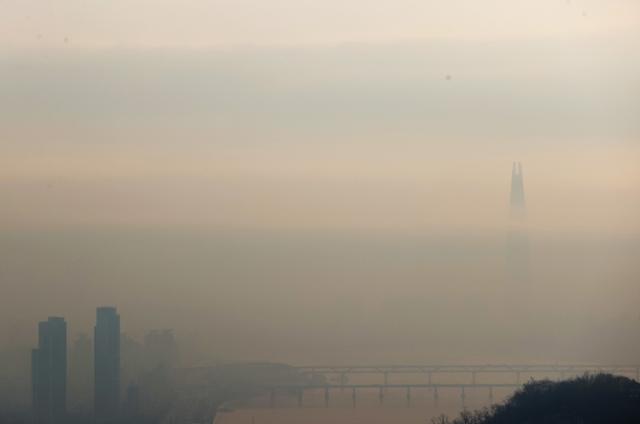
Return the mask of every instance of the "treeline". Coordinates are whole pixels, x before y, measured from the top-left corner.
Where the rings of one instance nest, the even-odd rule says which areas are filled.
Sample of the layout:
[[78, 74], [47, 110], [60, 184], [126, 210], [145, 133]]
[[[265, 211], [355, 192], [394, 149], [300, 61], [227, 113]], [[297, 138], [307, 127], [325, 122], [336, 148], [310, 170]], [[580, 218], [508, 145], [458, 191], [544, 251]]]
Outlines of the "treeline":
[[587, 375], [564, 381], [554, 382], [547, 380], [530, 382], [516, 392], [504, 403], [473, 412], [463, 411], [458, 418], [451, 420], [445, 416], [434, 418], [431, 424], [602, 424], [606, 423], [627, 424], [640, 424], [640, 383], [625, 377], [605, 374]]

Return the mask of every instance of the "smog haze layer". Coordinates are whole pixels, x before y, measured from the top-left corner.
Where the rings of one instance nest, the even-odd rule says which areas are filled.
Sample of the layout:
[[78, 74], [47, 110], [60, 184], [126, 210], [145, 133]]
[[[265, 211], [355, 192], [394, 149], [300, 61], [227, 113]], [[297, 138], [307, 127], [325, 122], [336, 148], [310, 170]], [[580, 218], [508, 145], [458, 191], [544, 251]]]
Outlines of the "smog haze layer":
[[[447, 2], [382, 1], [270, 2], [117, 2], [90, 7], [78, 0], [41, 8], [36, 2], [8, 1], [0, 18], [0, 290], [0, 343], [3, 353], [27, 349], [36, 342], [36, 323], [50, 315], [66, 317], [70, 335], [93, 332], [96, 305], [117, 305], [125, 332], [139, 338], [151, 328], [175, 328], [184, 366], [243, 360], [307, 363], [636, 362], [640, 354], [640, 262], [640, 56], [640, 6], [634, 1]], [[530, 241], [528, 278], [515, 282], [508, 272], [509, 196], [512, 161], [523, 162], [527, 215], [524, 225]]]

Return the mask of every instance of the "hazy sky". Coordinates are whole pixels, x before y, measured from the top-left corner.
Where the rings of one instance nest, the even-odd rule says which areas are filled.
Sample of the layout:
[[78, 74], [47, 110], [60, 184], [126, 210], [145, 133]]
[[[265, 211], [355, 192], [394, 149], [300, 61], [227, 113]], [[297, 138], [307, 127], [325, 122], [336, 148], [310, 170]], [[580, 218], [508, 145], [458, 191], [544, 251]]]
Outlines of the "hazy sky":
[[[640, 193], [640, 2], [633, 0], [490, 0], [414, 1], [404, 0], [64, 1], [0, 0], [0, 324], [0, 340], [23, 345], [33, 342], [37, 321], [55, 313], [69, 317], [71, 332], [91, 330], [95, 305], [114, 304], [122, 311], [123, 328], [139, 336], [147, 328], [174, 326], [182, 337], [201, 341], [209, 358], [244, 358], [268, 360], [406, 361], [631, 360], [640, 352], [637, 309]], [[522, 160], [536, 282], [528, 293], [505, 282], [504, 253], [511, 162]]]
[[87, 0], [42, 1], [34, 0], [3, 0], [0, 21], [0, 38], [2, 44], [22, 46], [60, 45], [66, 37], [71, 44], [83, 46], [201, 46], [245, 44], [255, 45], [354, 42], [386, 42], [410, 39], [448, 38], [463, 39], [500, 39], [506, 37], [561, 37], [607, 35], [637, 36], [640, 6], [636, 0], [461, 0], [439, 1], [409, 0], [273, 0], [269, 1], [253, 0], [113, 0], [109, 1]]
[[0, 179], [6, 200], [1, 228], [105, 225], [202, 227], [224, 229], [334, 231], [439, 231], [502, 228], [512, 160], [523, 160], [532, 219], [550, 228], [574, 232], [637, 233], [640, 207], [638, 161], [640, 62], [633, 53], [640, 42], [592, 39], [515, 41], [509, 38], [489, 43], [478, 41], [444, 41], [394, 44], [189, 51], [185, 50], [56, 49], [10, 52], [0, 60], [4, 72], [0, 78], [3, 154], [0, 158]]

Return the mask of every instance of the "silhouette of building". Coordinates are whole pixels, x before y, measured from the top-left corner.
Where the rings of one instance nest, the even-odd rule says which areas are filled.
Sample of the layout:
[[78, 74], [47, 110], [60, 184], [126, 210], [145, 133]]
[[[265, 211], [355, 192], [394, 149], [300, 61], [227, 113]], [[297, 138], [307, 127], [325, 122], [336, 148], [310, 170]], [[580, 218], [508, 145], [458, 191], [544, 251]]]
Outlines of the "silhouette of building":
[[524, 219], [526, 215], [526, 208], [523, 177], [522, 166], [520, 162], [516, 163], [514, 162], [512, 166], [510, 201], [510, 213], [512, 219]]
[[35, 422], [39, 424], [56, 424], [65, 422], [66, 412], [67, 376], [67, 326], [63, 317], [49, 317], [47, 321], [40, 322], [38, 326], [38, 348], [32, 350], [32, 396]]
[[128, 384], [122, 409], [122, 421], [127, 423], [131, 422], [135, 422], [140, 416], [140, 389], [138, 385], [132, 384]]
[[127, 334], [123, 332], [120, 338], [121, 375], [121, 388], [127, 387], [131, 384], [137, 384], [146, 370], [147, 361], [143, 345], [139, 342]]
[[145, 358], [148, 365], [151, 369], [159, 367], [168, 368], [172, 368], [176, 365], [178, 354], [178, 350], [173, 331], [174, 330], [168, 329], [162, 330], [153, 330], [148, 332], [145, 336], [144, 342], [145, 352]]
[[509, 229], [507, 239], [507, 265], [508, 271], [511, 281], [525, 281], [529, 279], [529, 241], [528, 232], [526, 226], [526, 208], [522, 164], [513, 162], [512, 166], [510, 200], [510, 218]]
[[97, 423], [111, 423], [117, 421], [120, 401], [120, 318], [115, 307], [99, 307], [97, 309], [94, 339], [94, 411]]
[[69, 353], [69, 377], [68, 381], [69, 389], [69, 407], [83, 412], [88, 412], [92, 410], [93, 406], [92, 388], [93, 386], [93, 341], [87, 334], [79, 333], [76, 338]]

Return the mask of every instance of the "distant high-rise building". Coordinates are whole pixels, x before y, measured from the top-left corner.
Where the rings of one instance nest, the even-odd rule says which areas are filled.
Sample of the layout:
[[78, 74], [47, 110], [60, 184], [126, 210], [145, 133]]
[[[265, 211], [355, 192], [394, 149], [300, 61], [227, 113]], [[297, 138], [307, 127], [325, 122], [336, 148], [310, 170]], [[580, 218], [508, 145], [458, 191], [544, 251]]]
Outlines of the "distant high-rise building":
[[39, 424], [53, 424], [64, 423], [66, 414], [67, 374], [67, 326], [63, 317], [49, 317], [47, 321], [40, 322], [38, 326], [38, 348], [32, 350], [32, 396], [35, 421]]
[[93, 385], [93, 374], [94, 370], [93, 363], [93, 341], [87, 334], [79, 333], [70, 348], [69, 355], [69, 363], [68, 384], [69, 392], [68, 399], [70, 407], [85, 413], [91, 411], [93, 407], [93, 395], [92, 391]]
[[140, 413], [140, 390], [139, 385], [131, 384], [127, 387], [122, 409], [122, 414], [125, 422], [134, 422], [139, 417]]
[[159, 367], [167, 368], [171, 368], [176, 365], [178, 354], [178, 350], [173, 331], [170, 329], [165, 329], [163, 330], [153, 330], [148, 332], [145, 336], [144, 342], [146, 362], [151, 369]]
[[120, 318], [115, 307], [99, 307], [97, 309], [94, 339], [94, 387], [94, 409], [96, 421], [100, 423], [109, 423], [117, 421], [120, 399]]
[[145, 365], [147, 361], [143, 345], [125, 333], [123, 332], [120, 337], [121, 383], [121, 388], [127, 387], [131, 384], [138, 384], [146, 369]]
[[523, 219], [526, 214], [526, 209], [523, 178], [522, 165], [520, 162], [516, 163], [514, 162], [512, 165], [510, 200], [510, 206], [511, 218], [518, 219]]
[[526, 225], [526, 208], [522, 164], [513, 162], [512, 166], [510, 200], [510, 218], [509, 230], [507, 238], [507, 266], [511, 281], [524, 281], [529, 279], [529, 240]]

